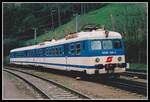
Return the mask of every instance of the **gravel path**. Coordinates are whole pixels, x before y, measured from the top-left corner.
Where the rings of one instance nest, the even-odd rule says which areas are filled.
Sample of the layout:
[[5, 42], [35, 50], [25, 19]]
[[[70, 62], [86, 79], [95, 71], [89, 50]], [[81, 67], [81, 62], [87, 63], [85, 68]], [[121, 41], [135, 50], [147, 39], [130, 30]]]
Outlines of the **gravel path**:
[[41, 75], [46, 77], [54, 79], [54, 80], [67, 86], [77, 90], [90, 96], [94, 98], [95, 99], [146, 99], [146, 97], [141, 95], [135, 94], [137, 93], [133, 93], [123, 90], [119, 89], [109, 86], [104, 85], [99, 83], [89, 82], [90, 81], [77, 80], [74, 78], [69, 77], [61, 75], [58, 75], [50, 73], [36, 72], [32, 72], [37, 75]]
[[42, 99], [41, 96], [30, 87], [28, 87], [30, 86], [21, 80], [6, 72], [3, 72], [3, 99], [10, 99], [8, 100], [13, 99], [17, 100], [20, 99]]

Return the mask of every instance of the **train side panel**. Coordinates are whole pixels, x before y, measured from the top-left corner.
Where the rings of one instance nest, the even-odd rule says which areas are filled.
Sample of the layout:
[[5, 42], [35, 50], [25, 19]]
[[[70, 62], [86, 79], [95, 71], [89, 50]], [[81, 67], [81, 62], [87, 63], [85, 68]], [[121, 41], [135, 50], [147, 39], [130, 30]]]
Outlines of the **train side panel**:
[[[104, 69], [106, 68], [96, 69], [96, 65], [99, 64], [104, 64], [102, 65], [111, 64], [117, 63], [118, 64], [125, 63], [125, 59], [124, 55], [121, 56], [112, 56], [112, 61], [110, 62], [106, 62], [108, 57], [111, 57], [109, 56], [103, 56], [87, 57], [66, 57], [68, 58], [60, 57], [53, 57], [37, 58], [11, 58], [11, 63], [18, 64], [28, 65], [43, 66], [49, 68], [51, 68], [60, 70], [64, 70], [71, 71], [69, 70], [80, 71], [86, 71], [87, 74], [95, 74], [95, 71], [98, 70], [99, 74], [106, 73], [108, 72]], [[125, 70], [125, 68], [115, 67], [114, 70], [115, 73], [124, 72]], [[100, 60], [99, 62], [95, 62], [96, 58], [99, 58]], [[118, 61], [118, 58], [120, 57], [123, 59], [120, 61]]]

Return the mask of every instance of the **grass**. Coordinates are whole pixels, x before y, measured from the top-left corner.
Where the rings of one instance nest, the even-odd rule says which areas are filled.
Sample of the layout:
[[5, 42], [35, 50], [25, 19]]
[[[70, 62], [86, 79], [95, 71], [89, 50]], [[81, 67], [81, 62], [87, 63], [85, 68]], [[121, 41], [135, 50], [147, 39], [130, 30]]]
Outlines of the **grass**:
[[130, 67], [129, 69], [134, 70], [142, 70], [147, 71], [147, 64], [140, 64], [136, 63], [132, 63], [131, 62]]
[[5, 65], [9, 64], [9, 60], [10, 60], [9, 56], [6, 56], [5, 58], [4, 56], [3, 63]]

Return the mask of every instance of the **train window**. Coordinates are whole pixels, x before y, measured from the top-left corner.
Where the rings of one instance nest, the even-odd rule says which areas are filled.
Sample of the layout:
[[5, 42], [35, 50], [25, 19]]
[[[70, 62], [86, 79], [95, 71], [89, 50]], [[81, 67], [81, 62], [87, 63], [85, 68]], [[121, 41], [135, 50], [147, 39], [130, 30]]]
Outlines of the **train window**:
[[39, 51], [40, 50], [36, 49], [36, 56], [39, 56]]
[[55, 50], [55, 55], [57, 55], [57, 48], [55, 48], [55, 49], [54, 52]]
[[52, 49], [52, 54], [55, 55], [55, 48]]
[[75, 53], [75, 48], [74, 44], [72, 44], [70, 45], [70, 49], [69, 53], [72, 55], [76, 54]]
[[47, 47], [45, 50], [45, 55], [48, 56], [49, 54], [49, 49]]
[[34, 50], [31, 50], [31, 56], [34, 56]]
[[69, 47], [68, 44], [65, 44], [63, 48], [63, 53], [64, 51], [65, 56], [68, 55], [69, 51]]
[[79, 43], [77, 44], [76, 45], [76, 54], [79, 55], [80, 53], [80, 48], [81, 50], [80, 43]]
[[15, 53], [12, 53], [12, 57], [15, 57]]
[[62, 49], [60, 47], [60, 51], [59, 54], [62, 55]]
[[59, 50], [57, 47], [55, 50], [56, 51], [56, 55], [60, 54], [59, 53], [58, 49]]
[[76, 44], [76, 49], [80, 49], [80, 43], [78, 44]]
[[19, 56], [18, 54], [18, 57], [23, 57], [23, 51], [18, 52]]
[[52, 51], [52, 55], [55, 55], [55, 49], [53, 47]]
[[48, 55], [51, 55], [51, 49], [49, 47], [47, 50]]
[[104, 49], [112, 49], [113, 48], [112, 41], [110, 40], [105, 40], [102, 42], [103, 48]]
[[36, 49], [35, 52], [36, 52], [36, 56], [42, 56], [43, 52], [43, 50], [41, 49]]
[[33, 54], [33, 51], [31, 49], [30, 51], [30, 56], [34, 55]]
[[18, 53], [16, 51], [16, 57], [18, 57]]
[[49, 49], [49, 55], [52, 55], [53, 54], [52, 49]]
[[32, 56], [31, 53], [32, 55], [31, 51], [30, 49], [29, 54], [30, 58]]
[[61, 51], [60, 54], [63, 55], [64, 53], [64, 47], [61, 47]]
[[16, 52], [14, 52], [14, 56], [16, 57]]
[[24, 51], [22, 51], [21, 57], [24, 57]]
[[27, 56], [30, 57], [30, 50], [27, 51]]
[[10, 53], [10, 58], [14, 57], [14, 53]]
[[98, 50], [102, 49], [101, 41], [97, 40], [93, 40], [95, 41], [91, 41], [91, 49], [94, 50]]
[[55, 55], [56, 53], [56, 49], [54, 48], [53, 54]]
[[11, 58], [12, 57], [12, 53], [9, 53], [9, 57]]
[[60, 48], [58, 48], [57, 55], [60, 55]]
[[62, 48], [58, 48], [58, 55], [60, 55], [61, 49]]
[[70, 49], [74, 49], [74, 45], [72, 45], [74, 44], [70, 45]]
[[56, 55], [56, 48], [53, 49], [53, 54]]
[[15, 57], [17, 57], [17, 52], [15, 52]]
[[38, 49], [35, 49], [36, 56], [38, 56], [39, 52]]
[[59, 47], [58, 50], [58, 55], [61, 55], [62, 54], [61, 47]]
[[115, 49], [117, 49], [121, 48], [121, 41], [119, 40], [114, 40], [113, 45]]
[[19, 52], [17, 52], [17, 57], [19, 57]]
[[73, 54], [71, 55], [75, 54], [75, 50], [73, 49], [74, 50], [70, 50], [70, 54]]
[[56, 55], [56, 48], [53, 49], [53, 54]]
[[43, 52], [42, 48], [41, 50], [40, 48], [39, 51], [40, 56], [42, 56]]
[[82, 50], [85, 50], [85, 41], [83, 41], [82, 44]]
[[53, 47], [50, 52], [51, 52], [51, 55], [53, 55]]

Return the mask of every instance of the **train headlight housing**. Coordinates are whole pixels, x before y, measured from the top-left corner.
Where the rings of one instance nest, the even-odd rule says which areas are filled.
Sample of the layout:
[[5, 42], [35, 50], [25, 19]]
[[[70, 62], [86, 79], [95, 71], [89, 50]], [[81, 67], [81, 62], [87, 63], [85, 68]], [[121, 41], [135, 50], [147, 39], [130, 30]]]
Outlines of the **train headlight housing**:
[[118, 61], [122, 61], [122, 57], [118, 57]]
[[95, 61], [98, 62], [100, 61], [100, 58], [96, 58]]

